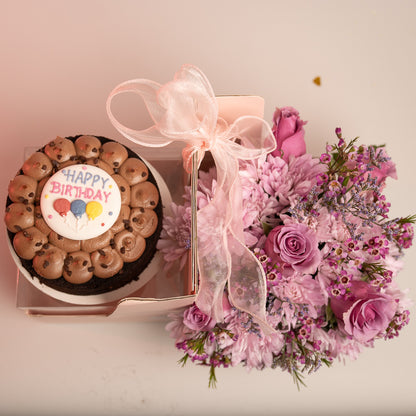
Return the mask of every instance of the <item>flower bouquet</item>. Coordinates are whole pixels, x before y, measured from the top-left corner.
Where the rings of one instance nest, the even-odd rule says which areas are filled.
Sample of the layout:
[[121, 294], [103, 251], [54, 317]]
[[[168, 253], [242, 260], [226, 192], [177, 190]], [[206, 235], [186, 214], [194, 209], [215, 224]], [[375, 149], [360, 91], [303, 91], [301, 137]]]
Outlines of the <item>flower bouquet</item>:
[[[219, 116], [218, 103], [209, 81], [199, 69], [185, 64], [165, 86], [142, 78], [118, 85], [111, 95], [107, 107], [111, 122], [126, 138], [145, 146], [162, 147], [174, 142], [182, 142], [184, 167], [188, 173], [195, 173], [209, 151], [213, 162], [210, 169], [199, 169], [199, 177], [193, 174], [192, 186], [186, 188], [183, 205], [172, 204], [171, 216], [165, 217], [159, 247], [168, 268], [175, 263], [184, 268], [192, 248], [192, 257], [198, 265], [199, 289], [194, 304], [175, 314], [167, 327], [184, 356], [180, 361], [184, 364], [189, 360], [210, 367], [209, 385], [216, 385], [215, 368], [241, 364], [250, 369], [279, 368], [290, 373], [298, 385], [303, 382], [303, 373], [315, 371], [323, 364], [330, 366], [334, 359], [355, 358], [364, 347], [372, 347], [376, 339], [395, 337], [408, 322], [410, 301], [395, 283], [404, 249], [412, 245], [414, 216], [392, 219], [388, 217], [389, 205], [383, 193], [387, 177], [396, 178], [395, 166], [382, 146], [365, 146], [356, 139], [347, 142], [337, 127], [335, 144], [326, 146], [325, 152], [318, 158], [306, 153], [303, 123], [295, 109], [289, 107], [275, 110], [272, 129], [261, 117], [241, 116], [229, 124]], [[118, 122], [109, 109], [111, 97], [122, 92], [134, 92], [142, 97], [154, 123], [149, 129], [138, 131], [127, 128]]]
[[[318, 159], [306, 153], [303, 123], [295, 109], [288, 107], [275, 110], [272, 129], [277, 146], [274, 151], [255, 160], [240, 160], [238, 175], [241, 189], [242, 219], [244, 230], [244, 243], [258, 259], [266, 277], [265, 324], [251, 313], [234, 306], [228, 281], [221, 294], [223, 314], [221, 321], [201, 310], [197, 303], [171, 316], [167, 329], [176, 340], [176, 347], [185, 354], [180, 361], [183, 365], [189, 360], [210, 367], [209, 386], [216, 384], [215, 368], [242, 365], [249, 369], [280, 368], [290, 373], [299, 387], [303, 382], [303, 373], [317, 371], [323, 363], [329, 367], [336, 358], [357, 358], [363, 347], [372, 347], [376, 339], [394, 338], [409, 320], [409, 301], [395, 283], [404, 250], [412, 245], [414, 216], [388, 219], [389, 205], [383, 193], [387, 177], [396, 178], [395, 166], [382, 146], [365, 146], [356, 139], [346, 142], [340, 128], [335, 129], [337, 143], [328, 146]], [[166, 218], [159, 246], [168, 265], [176, 261], [183, 265], [190, 247], [191, 225], [191, 199], [189, 188], [184, 196], [184, 205], [172, 205], [173, 216]], [[197, 191], [197, 205], [200, 210], [214, 198], [217, 186], [217, 173], [214, 167], [205, 172], [200, 170]], [[204, 234], [204, 226], [198, 222], [198, 232]]]

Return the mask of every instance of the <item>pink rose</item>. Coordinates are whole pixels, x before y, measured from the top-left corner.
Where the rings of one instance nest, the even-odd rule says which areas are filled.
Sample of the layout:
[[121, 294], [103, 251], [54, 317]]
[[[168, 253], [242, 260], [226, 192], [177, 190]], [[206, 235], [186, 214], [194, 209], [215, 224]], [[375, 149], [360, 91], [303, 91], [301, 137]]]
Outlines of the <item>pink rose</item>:
[[321, 254], [318, 245], [318, 240], [315, 233], [304, 224], [293, 223], [287, 225], [275, 227], [268, 235], [264, 248], [265, 252], [271, 259], [277, 263], [285, 263], [291, 267], [296, 271], [306, 274], [311, 274], [315, 272], [321, 260]]
[[209, 331], [215, 326], [216, 322], [212, 318], [205, 314], [195, 305], [194, 305], [184, 311], [184, 317], [183, 322], [186, 326], [192, 330], [199, 331]]
[[351, 336], [360, 342], [367, 342], [375, 338], [376, 336], [385, 331], [396, 313], [397, 306], [395, 300], [385, 295], [374, 291], [372, 287], [366, 283], [361, 281], [353, 281], [351, 288], [351, 297], [346, 300], [334, 298], [331, 299], [331, 307], [341, 326], [345, 333]]
[[281, 109], [277, 108], [274, 114], [272, 130], [276, 139], [277, 147], [272, 153], [273, 156], [281, 157], [287, 162], [290, 156], [300, 156], [306, 153], [306, 145], [304, 139], [304, 132], [303, 125], [307, 123], [303, 121], [299, 118], [299, 112], [291, 107], [284, 107]]

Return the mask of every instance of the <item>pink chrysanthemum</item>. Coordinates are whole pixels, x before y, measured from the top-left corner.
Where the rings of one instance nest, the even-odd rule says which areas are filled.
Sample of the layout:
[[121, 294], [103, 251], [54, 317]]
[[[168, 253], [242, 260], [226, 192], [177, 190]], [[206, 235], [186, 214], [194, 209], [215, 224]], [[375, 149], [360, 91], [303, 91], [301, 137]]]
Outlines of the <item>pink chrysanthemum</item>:
[[231, 364], [234, 366], [244, 362], [248, 369], [256, 368], [261, 369], [265, 367], [271, 367], [273, 362], [273, 355], [277, 355], [280, 351], [284, 344], [284, 338], [280, 331], [276, 331], [276, 333], [266, 336], [260, 336], [257, 330], [251, 329], [248, 324], [250, 320], [249, 316], [234, 309], [226, 319], [227, 329], [234, 334], [236, 341], [224, 349], [224, 354], [231, 355]]
[[278, 205], [277, 210], [279, 212], [295, 204], [298, 198], [307, 195], [316, 183], [316, 177], [328, 168], [324, 165], [320, 164], [319, 159], [313, 158], [310, 154], [306, 154], [296, 158], [291, 158], [287, 164], [280, 158], [276, 158], [269, 155], [262, 167], [262, 173], [260, 177], [260, 182], [266, 192], [270, 195], [278, 199]]
[[249, 246], [256, 244], [258, 239], [264, 234], [262, 224], [266, 217], [273, 215], [276, 211], [277, 205], [277, 201], [265, 193], [259, 178], [260, 169], [258, 169], [255, 162], [242, 162], [240, 166], [240, 177], [243, 211], [243, 224], [245, 231], [246, 244]]
[[191, 208], [188, 204], [183, 206], [172, 203], [171, 208], [172, 212], [171, 215], [164, 218], [163, 227], [160, 238], [158, 242], [157, 247], [163, 254], [164, 259], [166, 263], [167, 268], [171, 267], [173, 262], [178, 261], [181, 270], [184, 266], [187, 259], [188, 253], [191, 247]]

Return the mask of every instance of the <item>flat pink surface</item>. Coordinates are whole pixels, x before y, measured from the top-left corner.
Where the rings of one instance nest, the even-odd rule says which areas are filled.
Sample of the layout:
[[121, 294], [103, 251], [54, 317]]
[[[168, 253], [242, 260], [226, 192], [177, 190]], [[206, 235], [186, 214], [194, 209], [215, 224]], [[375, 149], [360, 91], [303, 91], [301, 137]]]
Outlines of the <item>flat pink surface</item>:
[[[340, 126], [348, 138], [359, 136], [364, 143], [386, 144], [389, 153], [397, 164], [399, 181], [388, 181], [387, 196], [392, 203], [391, 216], [403, 216], [415, 211], [416, 199], [414, 188], [416, 144], [415, 137], [416, 52], [416, 3], [412, 1], [254, 1], [238, 0], [201, 2], [180, 0], [174, 2], [126, 0], [24, 1], [0, 0], [0, 57], [1, 195], [5, 198], [8, 183], [22, 163], [22, 148], [44, 144], [58, 135], [95, 134], [122, 140], [107, 118], [104, 104], [109, 93], [118, 83], [134, 78], [149, 78], [161, 83], [168, 82], [183, 63], [191, 63], [201, 68], [209, 79], [217, 95], [257, 95], [265, 98], [265, 118], [271, 121], [275, 106], [294, 106], [308, 123], [305, 127], [308, 151], [316, 155], [335, 137], [334, 128]], [[3, 237], [1, 241], [0, 318], [0, 414], [63, 415], [209, 415], [216, 414], [263, 415], [416, 414], [416, 396], [414, 392], [416, 325], [413, 306], [411, 322], [398, 339], [387, 342], [380, 341], [354, 362], [338, 363], [306, 378], [308, 388], [298, 392], [289, 375], [276, 370], [246, 372], [244, 368], [220, 370], [218, 389], [208, 390], [208, 370], [188, 364], [184, 369], [176, 365], [180, 356], [161, 323], [125, 322], [70, 322], [29, 317], [15, 307], [15, 267]], [[143, 129], [150, 122], [136, 96], [115, 103], [124, 124]], [[414, 247], [408, 251], [399, 281], [401, 288], [409, 287], [415, 300], [416, 251]], [[313, 82], [316, 76], [322, 77], [320, 87]]]

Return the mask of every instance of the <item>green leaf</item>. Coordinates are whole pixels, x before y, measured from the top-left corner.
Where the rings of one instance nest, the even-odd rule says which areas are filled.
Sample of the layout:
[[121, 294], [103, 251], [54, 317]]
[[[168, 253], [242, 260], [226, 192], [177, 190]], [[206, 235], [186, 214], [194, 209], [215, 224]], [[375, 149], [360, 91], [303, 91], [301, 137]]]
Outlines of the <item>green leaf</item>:
[[412, 224], [416, 223], [416, 214], [412, 215], [410, 215], [406, 217], [401, 217], [403, 218], [398, 219], [397, 223], [401, 225], [402, 225], [406, 223], [412, 223]]
[[185, 366], [189, 357], [189, 354], [187, 353], [178, 361], [178, 365], [179, 364], [183, 367]]

